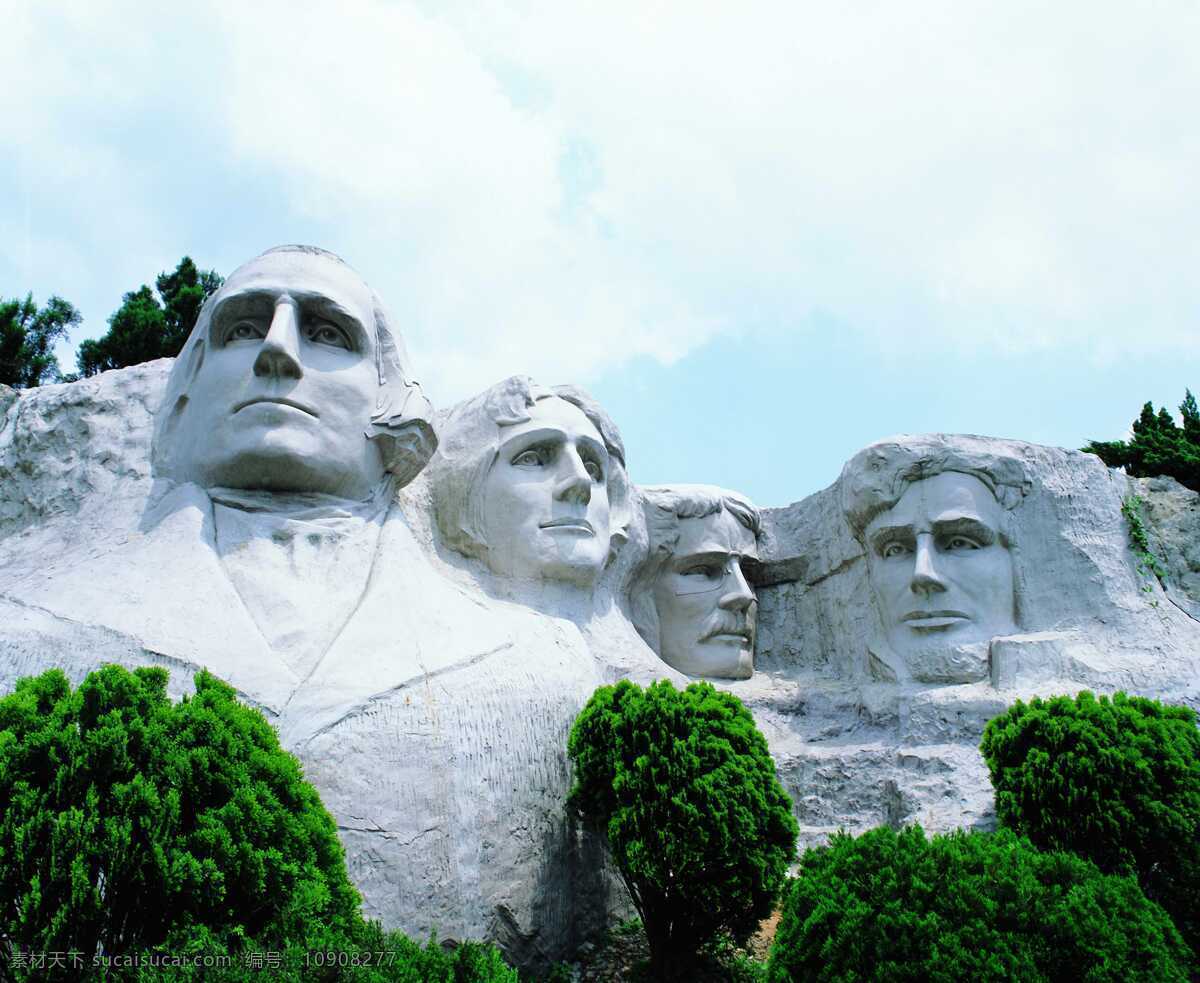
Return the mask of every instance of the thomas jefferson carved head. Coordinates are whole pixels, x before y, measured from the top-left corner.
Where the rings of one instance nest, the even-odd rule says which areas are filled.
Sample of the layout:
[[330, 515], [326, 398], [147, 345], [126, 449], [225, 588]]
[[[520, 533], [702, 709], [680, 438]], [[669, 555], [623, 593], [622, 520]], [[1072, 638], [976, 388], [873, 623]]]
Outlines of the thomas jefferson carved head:
[[404, 344], [392, 330], [378, 296], [348, 265], [331, 253], [309, 246], [280, 246], [239, 267], [205, 305], [171, 375], [155, 435], [154, 462], [159, 475], [200, 485], [287, 492], [318, 492], [359, 499], [369, 496], [389, 471], [403, 484], [425, 465], [437, 443], [429, 422], [430, 406], [410, 376]]
[[626, 536], [627, 494], [623, 445], [615, 424], [585, 391], [568, 385], [545, 389], [526, 377], [516, 375], [455, 408], [439, 429], [439, 448], [429, 472], [437, 523], [444, 542], [459, 553], [482, 559], [494, 573], [513, 578], [558, 581], [589, 588]]
[[1013, 557], [1012, 511], [1030, 487], [1020, 462], [996, 449], [997, 443], [977, 438], [934, 435], [878, 443], [860, 452], [845, 467], [841, 477], [844, 510], [851, 528], [866, 552], [868, 577], [883, 636], [872, 648], [873, 671], [884, 678], [909, 678], [929, 682], [967, 682], [983, 678], [988, 670], [988, 641], [1017, 631], [1017, 596]]
[[747, 578], [747, 565], [758, 561], [757, 537], [761, 527], [758, 510], [746, 499], [734, 492], [706, 485], [641, 487], [649, 540], [649, 555], [633, 579], [630, 598], [635, 628], [668, 665], [683, 673], [720, 678], [749, 678], [753, 672], [757, 601]]

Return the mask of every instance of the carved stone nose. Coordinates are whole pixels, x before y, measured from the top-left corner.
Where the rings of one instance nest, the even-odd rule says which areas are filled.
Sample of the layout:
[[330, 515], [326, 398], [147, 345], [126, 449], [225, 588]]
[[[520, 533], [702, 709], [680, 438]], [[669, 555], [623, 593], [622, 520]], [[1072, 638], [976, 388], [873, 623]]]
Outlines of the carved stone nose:
[[555, 490], [555, 497], [560, 500], [586, 505], [590, 502], [592, 480], [578, 454], [572, 450], [564, 450], [563, 458], [566, 462], [567, 471], [561, 478]]
[[931, 540], [933, 538], [927, 534], [923, 534], [918, 537], [914, 560], [914, 567], [911, 585], [911, 589], [916, 593], [928, 595], [937, 592], [944, 592], [946, 588], [945, 584], [937, 570], [934, 560], [934, 552]]
[[755, 600], [755, 595], [747, 581], [736, 557], [731, 559], [731, 570], [726, 571], [726, 582], [728, 589], [723, 595], [719, 602], [719, 606], [726, 609], [736, 611], [745, 611]]
[[299, 353], [299, 329], [297, 313], [294, 304], [282, 300], [276, 308], [270, 328], [263, 341], [253, 367], [256, 376], [271, 376], [279, 378], [298, 379], [304, 375]]

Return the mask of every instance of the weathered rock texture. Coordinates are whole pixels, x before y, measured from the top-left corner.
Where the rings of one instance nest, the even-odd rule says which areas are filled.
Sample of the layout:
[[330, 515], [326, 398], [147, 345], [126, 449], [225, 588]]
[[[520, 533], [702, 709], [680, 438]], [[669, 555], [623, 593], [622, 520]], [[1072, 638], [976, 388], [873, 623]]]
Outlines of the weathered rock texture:
[[[574, 827], [563, 806], [569, 780], [564, 744], [571, 721], [595, 686], [622, 676], [687, 680], [656, 659], [631, 625], [625, 587], [648, 547], [646, 529], [632, 521], [626, 542], [591, 594], [572, 584], [510, 581], [439, 542], [428, 484], [420, 477], [354, 528], [369, 571], [363, 595], [323, 659], [298, 670], [257, 634], [233, 583], [220, 569], [212, 518], [219, 505], [194, 485], [168, 486], [150, 473], [150, 439], [170, 363], [165, 361], [0, 398], [0, 690], [10, 690], [16, 678], [60, 664], [74, 681], [104, 662], [166, 665], [178, 694], [201, 664], [212, 666], [273, 720], [336, 818], [369, 915], [418, 935], [436, 927], [441, 937], [490, 936], [526, 966], [544, 965], [599, 930], [622, 900], [597, 840]], [[836, 829], [917, 822], [935, 830], [992, 823], [992, 796], [977, 746], [983, 724], [1013, 699], [1042, 693], [1124, 689], [1197, 705], [1200, 589], [1197, 495], [1163, 479], [1134, 482], [1088, 454], [972, 437], [976, 449], [1020, 461], [1030, 484], [1012, 513], [1017, 633], [986, 644], [987, 678], [961, 686], [880, 682], [871, 673], [868, 651], [880, 628], [863, 550], [845, 520], [841, 482], [792, 505], [766, 511], [759, 549], [757, 670], [750, 680], [717, 682], [749, 703], [767, 737], [809, 843]], [[1169, 588], [1139, 569], [1120, 506], [1135, 491], [1143, 496]], [[285, 540], [295, 532], [286, 516], [270, 528]]]
[[17, 538], [23, 533], [33, 536], [79, 513], [95, 513], [94, 526], [108, 532], [115, 523], [132, 520], [139, 512], [151, 483], [149, 449], [155, 414], [172, 360], [159, 360], [118, 372], [108, 372], [71, 384], [49, 385], [21, 392], [0, 393], [0, 548], [27, 549]]
[[[991, 640], [988, 680], [967, 685], [886, 685], [872, 681], [867, 650], [881, 629], [868, 582], [866, 556], [843, 515], [843, 481], [786, 508], [765, 510], [759, 597], [758, 673], [743, 694], [763, 722], [807, 839], [817, 839], [840, 827], [858, 830], [882, 823], [918, 822], [935, 830], [993, 822], [991, 791], [977, 745], [984, 723], [1016, 698], [1060, 692], [1124, 690], [1200, 706], [1197, 656], [1200, 652], [1200, 625], [1185, 586], [1196, 549], [1196, 496], [1162, 478], [1140, 483], [1106, 467], [1094, 455], [1009, 441], [966, 438], [992, 448], [996, 456], [1021, 463], [1030, 485], [1011, 513], [1019, 634]], [[1121, 507], [1127, 496], [1142, 493], [1172, 576], [1174, 604], [1153, 575], [1139, 569]], [[896, 437], [888, 444], [962, 444], [964, 438]]]
[[[172, 671], [171, 693], [184, 693], [201, 666], [214, 670], [271, 719], [336, 818], [368, 915], [421, 937], [497, 939], [522, 966], [544, 967], [603, 929], [610, 912], [627, 906], [596, 836], [579, 829], [564, 809], [569, 777], [565, 746], [569, 725], [602, 678], [578, 625], [504, 598], [436, 555], [425, 485], [410, 486], [337, 542], [367, 569], [366, 587], [322, 659], [303, 668], [289, 661], [287, 638], [268, 646], [242, 586], [222, 566], [254, 543], [225, 555], [214, 520], [225, 505], [195, 486], [152, 481], [148, 462], [154, 416], [171, 362], [103, 374], [92, 381], [22, 393], [8, 408], [0, 434], [0, 466], [6, 478], [0, 504], [6, 522], [0, 552], [0, 691], [9, 691], [17, 679], [59, 665], [75, 683], [101, 664], [163, 665]], [[313, 536], [303, 521], [257, 516], [251, 509], [242, 521], [261, 524], [276, 546], [296, 541], [292, 559], [302, 563]], [[317, 581], [299, 603], [319, 609], [337, 585]], [[280, 609], [281, 628], [298, 612]], [[543, 601], [564, 601], [550, 589]]]
[[1200, 493], [1187, 488], [1171, 477], [1161, 477], [1137, 479], [1136, 484], [1150, 528], [1151, 546], [1166, 572], [1163, 579], [1168, 597], [1179, 607], [1194, 618], [1200, 621]]

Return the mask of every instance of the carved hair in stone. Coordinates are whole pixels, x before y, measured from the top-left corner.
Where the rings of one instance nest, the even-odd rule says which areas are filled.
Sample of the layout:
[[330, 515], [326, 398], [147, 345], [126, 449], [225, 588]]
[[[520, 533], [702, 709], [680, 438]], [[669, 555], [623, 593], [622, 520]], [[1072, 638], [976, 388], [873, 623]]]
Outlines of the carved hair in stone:
[[871, 670], [877, 678], [943, 683], [976, 681], [987, 676], [990, 639], [1019, 631], [1019, 576], [1015, 563], [1014, 510], [1031, 487], [1021, 460], [995, 452], [995, 443], [977, 437], [933, 435], [880, 442], [861, 451], [844, 467], [840, 480], [845, 517], [866, 554], [868, 577], [882, 635], [870, 645]]
[[748, 499], [734, 492], [704, 484], [640, 487], [649, 541], [648, 557], [635, 574], [630, 587], [631, 617], [640, 635], [665, 662], [680, 672], [708, 677], [740, 679], [752, 676], [757, 607], [756, 597], [748, 581], [747, 567], [758, 560], [757, 538], [761, 530], [760, 513]]
[[290, 492], [319, 492], [360, 499], [369, 496], [389, 471], [401, 485], [422, 470], [436, 447], [429, 404], [411, 375], [403, 341], [392, 327], [378, 295], [338, 256], [315, 247], [290, 245], [273, 248], [238, 268], [206, 303], [171, 373], [156, 427], [153, 456], [156, 475], [199, 485]]
[[504, 380], [452, 410], [439, 428], [439, 449], [430, 465], [429, 477], [438, 529], [445, 544], [459, 553], [482, 560], [495, 574], [520, 579], [558, 581], [589, 588], [626, 538], [629, 499], [623, 445], [616, 426], [600, 406], [583, 390], [572, 386], [542, 387], [523, 375]]

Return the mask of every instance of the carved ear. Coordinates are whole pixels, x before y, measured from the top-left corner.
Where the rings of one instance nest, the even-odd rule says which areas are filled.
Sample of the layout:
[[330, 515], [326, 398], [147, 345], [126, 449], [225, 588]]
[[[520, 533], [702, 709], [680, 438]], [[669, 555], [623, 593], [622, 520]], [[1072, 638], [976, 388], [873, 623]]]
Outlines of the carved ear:
[[186, 363], [176, 362], [169, 377], [165, 399], [169, 400], [172, 394], [178, 393], [169, 410], [164, 406], [160, 409], [152, 445], [152, 470], [158, 477], [175, 477], [174, 457], [172, 449], [176, 442], [176, 430], [189, 401], [187, 394], [203, 364], [205, 356], [205, 344], [202, 338], [196, 340], [190, 347], [186, 347], [178, 358], [186, 358]]
[[402, 487], [416, 477], [432, 457], [437, 447], [437, 436], [429, 421], [420, 420], [404, 425], [399, 432], [387, 434], [391, 438], [392, 448], [385, 462], [387, 469], [396, 477], [397, 487]]
[[174, 461], [171, 449], [175, 444], [177, 427], [189, 401], [187, 395], [179, 395], [169, 412], [161, 419], [154, 438], [152, 454], [152, 470], [157, 477], [174, 477]]
[[425, 467], [437, 449], [438, 439], [432, 424], [433, 407], [416, 382], [391, 383], [379, 389], [379, 402], [371, 420], [371, 428], [365, 436], [381, 441], [385, 469], [396, 477], [398, 487], [408, 483]]

